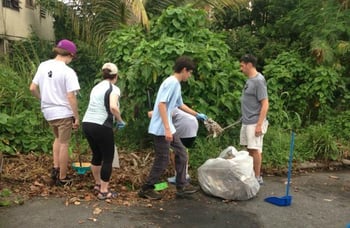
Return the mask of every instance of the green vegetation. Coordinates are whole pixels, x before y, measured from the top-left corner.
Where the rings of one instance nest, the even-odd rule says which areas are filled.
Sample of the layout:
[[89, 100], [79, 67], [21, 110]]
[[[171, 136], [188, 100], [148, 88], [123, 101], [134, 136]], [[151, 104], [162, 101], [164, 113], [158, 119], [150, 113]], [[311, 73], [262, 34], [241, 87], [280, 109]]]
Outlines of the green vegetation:
[[[151, 147], [151, 141], [147, 133], [148, 119], [146, 113], [149, 109], [147, 97], [149, 91], [153, 102], [159, 86], [163, 79], [172, 73], [172, 65], [176, 57], [184, 54], [193, 57], [197, 64], [197, 70], [189, 81], [183, 84], [183, 96], [185, 103], [213, 118], [224, 127], [236, 121], [240, 115], [240, 97], [245, 78], [239, 71], [238, 58], [246, 52], [253, 52], [259, 59], [259, 70], [266, 76], [270, 101], [269, 121], [270, 126], [264, 142], [264, 167], [282, 168], [287, 166], [289, 150], [290, 133], [293, 128], [296, 132], [295, 160], [299, 162], [318, 160], [326, 161], [339, 160], [348, 156], [350, 131], [349, 116], [350, 28], [350, 11], [345, 1], [288, 0], [282, 2], [278, 0], [268, 1], [256, 0], [249, 10], [245, 5], [238, 5], [234, 8], [227, 8], [223, 11], [214, 9], [209, 14], [196, 5], [162, 8], [170, 5], [160, 1], [150, 7], [151, 16], [148, 30], [128, 17], [127, 11], [114, 18], [116, 24], [109, 23], [105, 32], [99, 27], [105, 19], [100, 14], [96, 15], [95, 24], [86, 24], [94, 27], [75, 30], [77, 23], [54, 10], [56, 21], [61, 23], [56, 25], [57, 38], [65, 37], [73, 39], [78, 43], [78, 59], [72, 63], [72, 67], [77, 71], [82, 89], [79, 96], [79, 106], [81, 116], [86, 109], [90, 90], [96, 81], [100, 80], [100, 67], [105, 60], [115, 62], [121, 71], [118, 86], [122, 89], [121, 105], [123, 116], [127, 122], [128, 126], [117, 134], [117, 145], [131, 151]], [[0, 67], [0, 150], [6, 154], [25, 153], [32, 151], [50, 153], [51, 134], [46, 123], [41, 114], [39, 104], [29, 93], [28, 86], [40, 61], [49, 58], [52, 44], [33, 38], [15, 43], [10, 56], [6, 57]], [[222, 149], [232, 145], [239, 149], [239, 127], [228, 129], [218, 138], [207, 138], [207, 133], [202, 123], [196, 145], [191, 151], [191, 166], [196, 168], [209, 158], [216, 157]], [[95, 4], [103, 9], [108, 1], [102, 1], [104, 5]], [[73, 138], [73, 147], [77, 140]]]
[[3, 188], [0, 192], [0, 207], [10, 206], [14, 204], [23, 204], [24, 200], [16, 196], [14, 196], [12, 191], [6, 188]]

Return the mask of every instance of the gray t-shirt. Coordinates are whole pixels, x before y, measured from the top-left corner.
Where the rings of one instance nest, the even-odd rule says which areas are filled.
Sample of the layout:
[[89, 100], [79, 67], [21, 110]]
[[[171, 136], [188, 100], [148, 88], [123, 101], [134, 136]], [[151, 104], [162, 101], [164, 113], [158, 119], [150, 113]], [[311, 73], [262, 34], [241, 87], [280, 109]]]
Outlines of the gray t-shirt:
[[241, 102], [242, 122], [244, 124], [255, 124], [258, 122], [259, 116], [261, 109], [261, 100], [268, 98], [267, 89], [267, 85], [264, 76], [260, 73], [258, 73], [256, 77], [250, 78], [247, 80], [242, 92]]
[[175, 127], [176, 131], [180, 138], [190, 138], [195, 137], [197, 136], [198, 126], [198, 121], [195, 116], [192, 115], [181, 110], [177, 108], [175, 108], [172, 113], [172, 120]]

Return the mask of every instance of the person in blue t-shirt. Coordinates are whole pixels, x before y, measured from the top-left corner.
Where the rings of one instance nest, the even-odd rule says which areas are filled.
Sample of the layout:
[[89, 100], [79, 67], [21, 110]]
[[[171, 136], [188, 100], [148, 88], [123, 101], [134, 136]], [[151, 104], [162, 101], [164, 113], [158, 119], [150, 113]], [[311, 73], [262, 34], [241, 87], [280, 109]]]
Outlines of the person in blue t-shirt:
[[[196, 139], [199, 125], [196, 117], [186, 112], [185, 112], [178, 108], [175, 108], [172, 113], [172, 121], [175, 127], [177, 135], [178, 135], [182, 143], [187, 149], [187, 154], [189, 157], [188, 149], [192, 147]], [[170, 160], [172, 167], [176, 168], [175, 167], [175, 156], [171, 149], [170, 158]], [[168, 182], [174, 184], [176, 184], [176, 171], [174, 176], [168, 178]], [[188, 164], [187, 162], [186, 169], [186, 179], [190, 181], [190, 176], [188, 172]], [[149, 111], [147, 116], [151, 119], [153, 111]]]
[[180, 82], [185, 81], [190, 77], [195, 67], [194, 61], [186, 56], [181, 56], [176, 61], [174, 65], [174, 73], [163, 81], [158, 91], [148, 131], [153, 136], [155, 151], [155, 158], [150, 172], [146, 182], [141, 188], [138, 194], [141, 197], [154, 200], [158, 200], [162, 198], [162, 195], [154, 191], [154, 186], [158, 181], [161, 176], [166, 169], [169, 163], [169, 150], [171, 146], [175, 154], [176, 186], [177, 191], [176, 196], [183, 197], [189, 194], [195, 193], [198, 189], [189, 184], [186, 180], [186, 167], [188, 159], [186, 149], [182, 143], [177, 133], [174, 125], [172, 121], [172, 114], [174, 109], [178, 108], [194, 116], [200, 120], [205, 120], [208, 118], [205, 114], [196, 112], [183, 103], [181, 92], [181, 86]]

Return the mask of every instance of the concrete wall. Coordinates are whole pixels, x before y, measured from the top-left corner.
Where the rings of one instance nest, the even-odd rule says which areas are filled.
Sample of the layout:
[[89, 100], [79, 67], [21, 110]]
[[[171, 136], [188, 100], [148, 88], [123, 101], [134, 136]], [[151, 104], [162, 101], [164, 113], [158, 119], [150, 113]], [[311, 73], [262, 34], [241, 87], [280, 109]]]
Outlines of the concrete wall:
[[33, 32], [38, 35], [41, 39], [53, 41], [55, 37], [54, 38], [53, 21], [53, 17], [45, 13], [45, 17], [40, 16], [40, 7], [30, 7], [26, 6], [26, 0], [20, 0], [20, 8], [19, 10], [6, 7], [3, 6], [3, 0], [0, 0], [0, 40], [17, 40], [28, 37]]

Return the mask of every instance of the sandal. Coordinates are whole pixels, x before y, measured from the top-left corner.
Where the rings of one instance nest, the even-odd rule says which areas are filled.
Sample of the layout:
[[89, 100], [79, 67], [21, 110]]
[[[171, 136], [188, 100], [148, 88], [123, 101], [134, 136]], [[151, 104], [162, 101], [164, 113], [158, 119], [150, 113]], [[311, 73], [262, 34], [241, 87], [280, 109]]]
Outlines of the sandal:
[[97, 194], [101, 191], [100, 190], [101, 185], [99, 184], [95, 184], [93, 188], [93, 192], [96, 194]]
[[98, 199], [100, 200], [113, 199], [117, 197], [118, 195], [118, 193], [109, 191], [107, 192], [100, 192], [100, 190], [97, 196]]

